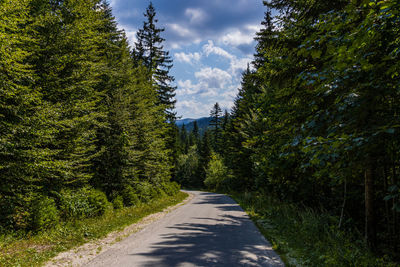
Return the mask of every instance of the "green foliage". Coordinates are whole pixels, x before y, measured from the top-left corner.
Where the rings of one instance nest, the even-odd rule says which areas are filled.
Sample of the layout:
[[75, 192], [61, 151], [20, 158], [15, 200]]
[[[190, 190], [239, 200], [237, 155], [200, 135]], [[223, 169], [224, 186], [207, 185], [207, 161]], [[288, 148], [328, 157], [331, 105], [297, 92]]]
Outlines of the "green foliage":
[[198, 150], [196, 144], [195, 146], [190, 147], [187, 154], [181, 154], [178, 158], [176, 169], [175, 179], [181, 184], [187, 186], [195, 186], [199, 184], [199, 172], [198, 174], [199, 166], [199, 159]]
[[124, 205], [128, 207], [137, 205], [140, 201], [139, 202], [139, 198], [135, 190], [130, 186], [126, 186], [122, 192], [121, 195], [122, 196]]
[[158, 196], [158, 193], [152, 184], [148, 182], [141, 182], [135, 185], [135, 189], [139, 198], [140, 201], [144, 203], [147, 203]]
[[162, 187], [163, 191], [169, 196], [172, 196], [177, 194], [180, 190], [180, 185], [178, 183], [174, 182], [170, 182], [168, 183], [164, 183]]
[[[42, 266], [53, 257], [61, 252], [76, 248], [82, 245], [90, 240], [94, 240], [106, 237], [111, 232], [117, 232], [151, 214], [161, 211], [170, 206], [176, 205], [184, 200], [188, 195], [180, 191], [178, 194], [170, 197], [160, 199], [147, 204], [119, 209], [108, 212], [102, 216], [84, 219], [72, 222], [62, 222], [53, 229], [44, 230], [34, 235], [31, 234], [10, 232], [5, 234], [0, 234], [0, 266], [24, 266], [22, 267]], [[119, 234], [123, 236], [124, 232]]]
[[92, 209], [90, 216], [100, 216], [104, 214], [109, 206], [110, 203], [108, 201], [106, 196], [104, 192], [101, 192], [100, 190], [90, 189], [92, 190], [88, 190], [87, 194], [88, 202], [90, 206]]
[[176, 101], [174, 98], [175, 96], [175, 88], [170, 84], [174, 81], [174, 77], [169, 74], [169, 72], [172, 67], [172, 60], [168, 51], [164, 51], [162, 43], [166, 40], [160, 34], [166, 30], [163, 28], [158, 28], [156, 24], [159, 21], [156, 18], [156, 12], [152, 2], [150, 2], [144, 15], [146, 19], [143, 23], [143, 27], [137, 31], [136, 35], [137, 39], [135, 46], [134, 57], [137, 63], [145, 65], [144, 66], [148, 69], [151, 74], [151, 78], [157, 88], [158, 104], [163, 106], [167, 121], [174, 123], [176, 118], [175, 117], [174, 109]]
[[229, 190], [229, 182], [231, 178], [231, 174], [229, 170], [224, 164], [222, 157], [215, 153], [214, 152], [211, 156], [210, 162], [208, 164], [206, 171], [206, 177], [204, 181], [204, 183], [209, 189], [220, 190]]
[[60, 194], [57, 194], [58, 196], [59, 209], [62, 217], [65, 219], [78, 219], [98, 216], [104, 214], [109, 204], [108, 200], [103, 192], [94, 189], [88, 188], [81, 188], [77, 189], [63, 189]]
[[282, 258], [288, 266], [397, 266], [386, 257], [379, 258], [372, 254], [368, 249], [360, 233], [356, 231], [344, 231], [338, 228], [338, 219], [325, 211], [316, 212], [311, 209], [302, 207], [298, 205], [281, 202], [263, 193], [241, 193], [233, 196], [250, 215], [252, 219], [272, 244], [273, 248], [279, 252]]
[[31, 225], [32, 229], [38, 231], [47, 229], [52, 227], [59, 223], [59, 216], [55, 201], [51, 198], [44, 196], [40, 196], [35, 199], [32, 203], [32, 220]]
[[[59, 215], [62, 220], [72, 220], [103, 215], [109, 205], [107, 198], [122, 199], [126, 205], [135, 205], [139, 198], [146, 201], [164, 196], [163, 187], [171, 178], [171, 163], [175, 154], [171, 145], [170, 124], [166, 122], [167, 115], [173, 115], [173, 87], [167, 85], [174, 79], [167, 74], [172, 65], [170, 58], [158, 46], [157, 53], [164, 58], [156, 61], [167, 69], [159, 68], [154, 72], [135, 57], [137, 51], [131, 50], [124, 32], [119, 30], [108, 3], [103, 0], [88, 0], [60, 1], [32, 0], [10, 1], [0, 1], [0, 133], [0, 229], [39, 230], [53, 226]], [[161, 103], [161, 96], [170, 101], [168, 105]], [[56, 197], [56, 209], [51, 199], [44, 196]], [[164, 39], [156, 39], [155, 43], [160, 44]], [[117, 208], [122, 203], [114, 203]]]
[[224, 133], [223, 160], [236, 177], [229, 182], [231, 188], [240, 191], [254, 191], [262, 188], [266, 193], [288, 202], [298, 202], [313, 208], [322, 206], [338, 217], [340, 228], [354, 227], [365, 234], [369, 248], [378, 253], [387, 254], [398, 259], [399, 235], [399, 216], [397, 211], [399, 204], [398, 183], [399, 159], [398, 110], [400, 106], [398, 65], [399, 25], [400, 6], [398, 1], [311, 1], [273, 0], [264, 2], [267, 9], [262, 29], [257, 34], [257, 51], [253, 66], [243, 74], [241, 86]]
[[116, 209], [122, 209], [124, 207], [124, 203], [123, 198], [120, 194], [119, 196], [115, 197], [112, 201], [113, 208]]

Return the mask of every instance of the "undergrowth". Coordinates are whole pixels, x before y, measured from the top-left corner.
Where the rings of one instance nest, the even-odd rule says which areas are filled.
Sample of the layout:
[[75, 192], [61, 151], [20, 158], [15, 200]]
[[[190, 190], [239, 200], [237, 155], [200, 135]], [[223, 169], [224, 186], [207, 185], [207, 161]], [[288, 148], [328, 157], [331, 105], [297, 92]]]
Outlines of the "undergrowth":
[[0, 266], [40, 266], [59, 253], [93, 240], [104, 237], [109, 233], [118, 230], [122, 230], [127, 226], [137, 222], [141, 219], [150, 214], [161, 211], [169, 206], [175, 205], [181, 202], [187, 197], [187, 193], [179, 192], [177, 195], [160, 199], [156, 199], [144, 204], [139, 204], [135, 206], [117, 209], [108, 208], [102, 216], [66, 222], [56, 225], [55, 228], [37, 233], [31, 233], [17, 232], [4, 234], [0, 234]]
[[287, 266], [369, 266], [373, 267], [384, 266], [399, 266], [390, 261], [388, 257], [377, 257], [370, 252], [366, 246], [360, 233], [348, 232], [338, 229], [338, 219], [326, 213], [319, 212], [292, 204], [280, 202], [270, 197], [263, 194], [251, 193], [232, 194], [232, 196], [250, 216], [262, 233], [272, 244], [274, 250], [278, 252]]

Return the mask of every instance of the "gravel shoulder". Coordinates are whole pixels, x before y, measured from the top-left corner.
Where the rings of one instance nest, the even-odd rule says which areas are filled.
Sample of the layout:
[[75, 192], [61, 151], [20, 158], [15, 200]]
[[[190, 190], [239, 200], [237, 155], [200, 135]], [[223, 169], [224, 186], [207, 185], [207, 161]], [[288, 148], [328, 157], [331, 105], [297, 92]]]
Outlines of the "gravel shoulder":
[[188, 203], [193, 199], [194, 195], [189, 193], [189, 196], [182, 202], [174, 206], [166, 208], [163, 211], [152, 214], [144, 218], [137, 223], [131, 225], [126, 227], [121, 231], [116, 231], [109, 234], [104, 238], [89, 242], [83, 245], [68, 251], [62, 252], [45, 264], [46, 267], [75, 266], [85, 266], [96, 257], [103, 252], [108, 250], [114, 246], [117, 243], [139, 232], [151, 224], [161, 219], [174, 210]]

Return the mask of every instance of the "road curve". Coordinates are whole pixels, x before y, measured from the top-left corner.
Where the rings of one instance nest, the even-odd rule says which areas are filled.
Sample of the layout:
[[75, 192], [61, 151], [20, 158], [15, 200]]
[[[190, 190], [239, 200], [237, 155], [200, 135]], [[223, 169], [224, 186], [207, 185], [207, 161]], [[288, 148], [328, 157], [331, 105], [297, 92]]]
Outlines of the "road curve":
[[219, 194], [195, 191], [189, 191], [195, 196], [189, 203], [173, 211], [160, 220], [153, 223], [141, 231], [115, 244], [108, 250], [100, 254], [87, 265], [95, 267], [104, 266], [134, 266], [155, 267], [162, 266], [175, 267], [198, 266], [284, 266], [278, 255], [273, 251], [269, 242], [263, 237], [247, 215], [236, 202], [227, 196]]

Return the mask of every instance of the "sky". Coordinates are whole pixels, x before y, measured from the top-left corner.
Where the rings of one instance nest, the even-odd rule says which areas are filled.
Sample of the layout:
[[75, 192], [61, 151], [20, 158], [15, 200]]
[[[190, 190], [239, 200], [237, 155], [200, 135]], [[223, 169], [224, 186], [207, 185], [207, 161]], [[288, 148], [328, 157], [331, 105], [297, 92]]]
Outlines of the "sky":
[[[175, 77], [176, 95], [176, 108], [177, 116], [184, 118], [198, 118], [208, 116], [213, 105], [218, 102], [223, 109], [231, 109], [241, 81], [241, 73], [247, 68], [247, 64], [252, 60], [256, 43], [254, 39], [255, 33], [260, 30], [265, 10], [261, 0], [152, 0], [153, 4], [156, 10], [157, 26], [165, 28], [162, 37], [166, 39], [164, 43], [164, 49], [169, 52], [174, 65], [169, 74]], [[136, 37], [136, 31], [143, 27], [144, 13], [149, 3], [147, 0], [109, 0], [120, 29], [124, 29], [131, 45], [133, 47]]]

